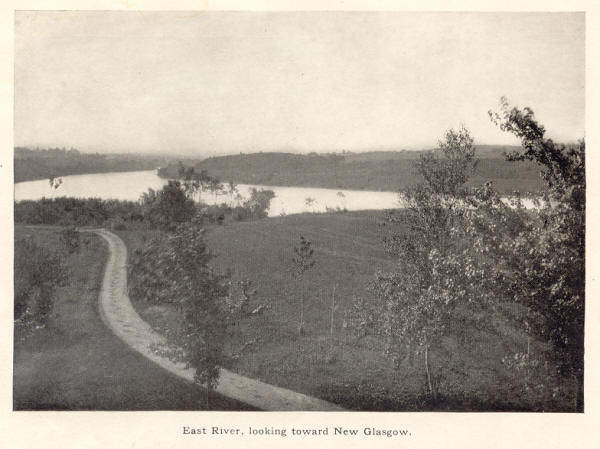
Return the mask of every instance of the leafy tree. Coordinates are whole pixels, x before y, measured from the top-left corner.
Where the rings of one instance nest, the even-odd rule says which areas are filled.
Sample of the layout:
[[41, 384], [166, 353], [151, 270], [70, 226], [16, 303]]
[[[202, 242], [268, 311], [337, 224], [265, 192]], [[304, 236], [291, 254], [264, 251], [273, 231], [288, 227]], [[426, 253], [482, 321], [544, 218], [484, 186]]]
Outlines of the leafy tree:
[[440, 142], [440, 154], [424, 154], [415, 166], [426, 182], [407, 189], [401, 195], [406, 209], [388, 214], [387, 226], [392, 228], [390, 235], [385, 241], [387, 251], [396, 258], [397, 266], [392, 272], [377, 274], [373, 289], [380, 302], [375, 313], [368, 307], [359, 304], [354, 307], [364, 318], [353, 321], [360, 323], [361, 331], [372, 331], [385, 339], [387, 352], [399, 365], [406, 356], [422, 355], [427, 388], [431, 397], [435, 399], [437, 390], [432, 372], [430, 355], [432, 347], [441, 350], [441, 341], [454, 330], [448, 325], [459, 313], [464, 320], [476, 315], [461, 312], [464, 308], [466, 299], [452, 282], [455, 275], [444, 277], [439, 262], [451, 258], [460, 250], [458, 241], [452, 237], [452, 230], [457, 219], [457, 212], [466, 194], [464, 185], [475, 166], [473, 140], [468, 131], [462, 127], [459, 131], [450, 130], [446, 133], [445, 140]]
[[195, 210], [195, 204], [193, 200], [188, 197], [184, 188], [180, 182], [170, 180], [162, 189], [157, 191], [150, 189], [142, 195], [141, 201], [144, 218], [154, 226], [167, 230], [171, 230], [179, 224], [190, 220], [194, 214]]
[[216, 178], [212, 177], [209, 177], [207, 184], [208, 189], [213, 193], [214, 197], [214, 204], [217, 205], [217, 197], [218, 195], [223, 193], [224, 189], [224, 185]]
[[345, 195], [342, 191], [338, 191], [336, 195], [341, 199], [342, 205], [342, 210], [344, 210], [345, 211], [347, 209], [346, 204], [346, 199]]
[[230, 180], [227, 184], [227, 193], [229, 194], [230, 198], [230, 207], [233, 208], [234, 206], [234, 201], [239, 195], [238, 187], [236, 183], [235, 182]]
[[62, 178], [52, 177], [49, 178], [49, 183], [52, 190], [54, 191], [56, 190], [61, 186], [63, 182]]
[[[509, 354], [503, 360], [514, 360], [508, 364], [524, 367], [524, 389], [522, 401], [529, 402], [530, 407], [543, 410], [566, 385], [557, 375], [573, 378], [577, 386], [575, 409], [583, 410], [583, 359], [585, 264], [585, 145], [583, 140], [577, 145], [560, 145], [545, 137], [545, 130], [535, 119], [531, 109], [510, 108], [503, 98], [501, 113], [490, 114], [502, 129], [514, 134], [522, 140], [523, 151], [509, 155], [509, 160], [530, 160], [539, 164], [548, 189], [535, 210], [526, 210], [518, 194], [509, 202], [501, 198], [490, 183], [471, 190], [463, 186], [473, 166], [472, 140], [464, 130], [448, 133], [441, 147], [446, 161], [428, 157], [419, 160], [419, 169], [426, 183], [403, 192], [406, 211], [390, 215], [391, 236], [386, 240], [387, 249], [397, 257], [397, 268], [389, 273], [379, 273], [373, 289], [381, 300], [378, 307], [357, 307], [361, 329], [373, 329], [386, 339], [387, 349], [397, 362], [412, 354], [422, 354], [427, 387], [432, 397], [436, 396], [436, 378], [430, 365], [430, 349], [438, 349], [445, 338], [452, 337], [465, 344], [474, 337], [469, 329], [497, 331], [494, 317], [503, 316], [518, 323], [527, 337], [527, 354]], [[545, 354], [538, 344], [538, 354], [531, 354], [530, 344], [532, 340], [550, 343], [550, 350]], [[520, 304], [519, 312], [510, 316], [505, 309], [508, 303]], [[530, 375], [533, 369], [538, 377], [534, 382]]]
[[148, 302], [161, 304], [171, 303], [181, 315], [181, 322], [177, 328], [169, 330], [168, 337], [171, 342], [184, 349], [186, 362], [196, 369], [196, 381], [211, 388], [215, 387], [219, 376], [219, 366], [223, 360], [223, 351], [226, 330], [230, 319], [230, 309], [228, 302], [227, 275], [215, 274], [209, 264], [213, 257], [203, 238], [203, 231], [193, 224], [182, 223], [172, 233], [164, 234], [151, 240], [144, 248], [134, 254], [130, 268], [130, 295]]
[[311, 197], [307, 197], [305, 200], [305, 205], [308, 207], [313, 209], [313, 213], [314, 212], [314, 208], [317, 201], [316, 199]]
[[244, 202], [243, 207], [248, 210], [253, 217], [258, 218], [262, 218], [267, 217], [268, 211], [270, 204], [271, 200], [275, 197], [275, 193], [271, 190], [267, 190], [251, 188], [250, 191], [250, 198]]
[[445, 139], [439, 142], [439, 148], [444, 157], [439, 157], [436, 153], [432, 152], [422, 155], [417, 163], [417, 170], [425, 180], [425, 186], [435, 194], [448, 195], [457, 195], [475, 169], [477, 162], [475, 158], [475, 149], [473, 145], [473, 139], [466, 128], [462, 127], [458, 131], [448, 130], [445, 135]]
[[[315, 265], [314, 254], [314, 250], [311, 242], [301, 235], [299, 244], [294, 247], [294, 254], [292, 258], [293, 266], [293, 270], [292, 274], [297, 282], [302, 279], [305, 273]], [[304, 293], [302, 290], [300, 297], [300, 315], [298, 328], [298, 332], [301, 336], [305, 333], [304, 324], [304, 304], [305, 302]]]
[[533, 332], [552, 343], [551, 356], [558, 365], [561, 373], [574, 378], [577, 383], [576, 409], [583, 410], [585, 278], [585, 207], [586, 194], [585, 165], [585, 141], [581, 140], [577, 145], [558, 144], [545, 137], [545, 128], [537, 122], [531, 109], [510, 107], [506, 99], [502, 97], [500, 113], [489, 112], [492, 119], [502, 130], [512, 133], [521, 140], [523, 150], [509, 155], [509, 160], [530, 160], [539, 164], [542, 176], [548, 187], [548, 199], [517, 236], [495, 271], [510, 269], [513, 274], [507, 283], [507, 290], [514, 300], [528, 307], [538, 317], [530, 323]]

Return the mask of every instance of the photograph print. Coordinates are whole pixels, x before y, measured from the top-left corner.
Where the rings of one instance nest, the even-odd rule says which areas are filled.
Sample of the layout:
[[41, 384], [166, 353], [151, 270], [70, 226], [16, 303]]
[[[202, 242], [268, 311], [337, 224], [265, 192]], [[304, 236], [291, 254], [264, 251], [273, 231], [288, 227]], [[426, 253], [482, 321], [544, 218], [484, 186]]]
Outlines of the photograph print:
[[99, 410], [483, 412], [584, 412], [585, 223], [585, 12], [483, 12], [269, 11], [33, 11], [14, 12], [14, 307], [13, 410]]

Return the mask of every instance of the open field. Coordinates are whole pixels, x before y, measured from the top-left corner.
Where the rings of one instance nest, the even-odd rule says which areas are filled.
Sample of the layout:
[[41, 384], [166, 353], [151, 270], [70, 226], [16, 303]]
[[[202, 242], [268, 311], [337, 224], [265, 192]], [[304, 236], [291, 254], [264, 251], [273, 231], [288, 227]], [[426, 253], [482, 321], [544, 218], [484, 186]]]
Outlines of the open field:
[[[70, 273], [68, 286], [59, 288], [53, 313], [47, 326], [23, 341], [17, 332], [14, 348], [13, 406], [15, 410], [199, 410], [205, 408], [206, 396], [202, 389], [187, 383], [168, 373], [122, 343], [103, 323], [98, 312], [98, 294], [107, 257], [107, 248], [99, 237], [86, 233], [87, 245], [83, 245], [80, 253], [69, 256], [67, 262]], [[27, 236], [48, 249], [61, 250], [61, 243], [57, 233], [61, 228], [15, 226], [15, 241]], [[212, 394], [209, 399], [210, 410], [248, 410], [247, 405]]]
[[[465, 329], [466, 338], [462, 343], [448, 338], [442, 347], [434, 349], [431, 358], [434, 369], [443, 374], [445, 397], [433, 403], [426, 398], [424, 369], [420, 360], [404, 361], [399, 370], [395, 370], [390, 360], [383, 353], [382, 343], [373, 338], [357, 336], [344, 326], [344, 319], [354, 297], [363, 295], [374, 301], [367, 289], [375, 271], [392, 267], [393, 263], [383, 251], [379, 222], [383, 212], [366, 212], [341, 214], [307, 214], [238, 223], [210, 228], [205, 235], [210, 247], [218, 254], [213, 265], [223, 271], [233, 269], [233, 287], [239, 279], [251, 279], [259, 289], [253, 305], [267, 304], [271, 307], [262, 315], [244, 318], [230, 334], [226, 349], [229, 357], [226, 367], [247, 376], [337, 403], [348, 408], [367, 410], [526, 410], [531, 408], [522, 392], [519, 378], [501, 362], [504, 355], [526, 348], [526, 337], [522, 331], [498, 317], [490, 318], [493, 330]], [[316, 264], [301, 281], [295, 281], [290, 274], [293, 246], [298, 243], [301, 234], [314, 243]], [[147, 306], [134, 301], [134, 305], [145, 319], [158, 328], [169, 327], [169, 320], [177, 319], [167, 306]], [[130, 251], [141, 245], [143, 233], [136, 231], [119, 231]], [[297, 333], [300, 298], [305, 297], [305, 336]], [[330, 352], [331, 297], [335, 285], [335, 296], [333, 353]], [[463, 323], [446, 323], [460, 328]], [[541, 349], [534, 341], [532, 348]]]

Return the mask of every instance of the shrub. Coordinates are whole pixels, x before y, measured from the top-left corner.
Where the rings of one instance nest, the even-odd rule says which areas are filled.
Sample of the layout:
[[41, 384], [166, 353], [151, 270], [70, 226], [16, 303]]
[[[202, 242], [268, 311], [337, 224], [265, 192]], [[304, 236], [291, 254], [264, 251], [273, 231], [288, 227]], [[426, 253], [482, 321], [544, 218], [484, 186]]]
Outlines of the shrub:
[[130, 271], [130, 294], [134, 298], [155, 304], [172, 304], [182, 319], [177, 329], [169, 329], [167, 336], [171, 342], [184, 349], [186, 362], [196, 369], [196, 380], [211, 387], [215, 385], [218, 378], [218, 365], [222, 362], [225, 333], [230, 319], [228, 300], [227, 277], [213, 272], [208, 263], [214, 257], [204, 242], [203, 230], [193, 224], [183, 223], [169, 233], [163, 233], [149, 241], [144, 248], [135, 252], [131, 260]]
[[48, 250], [38, 245], [30, 238], [23, 238], [15, 241], [14, 274], [14, 313], [15, 325], [19, 328], [45, 325], [52, 310], [56, 291], [57, 288], [66, 284], [68, 272], [62, 255]]
[[70, 255], [79, 252], [81, 243], [80, 234], [77, 229], [73, 226], [69, 226], [60, 233], [61, 242], [66, 249], [67, 254]]

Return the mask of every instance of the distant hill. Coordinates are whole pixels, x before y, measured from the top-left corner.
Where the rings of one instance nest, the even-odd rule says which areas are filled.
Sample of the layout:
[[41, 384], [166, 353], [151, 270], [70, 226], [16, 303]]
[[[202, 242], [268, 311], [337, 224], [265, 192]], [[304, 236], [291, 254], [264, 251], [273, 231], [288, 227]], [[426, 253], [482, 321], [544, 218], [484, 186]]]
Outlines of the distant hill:
[[92, 154], [82, 153], [75, 149], [61, 149], [57, 148], [47, 149], [33, 149], [22, 147], [14, 147], [14, 181], [17, 182], [78, 174], [109, 172], [145, 170], [155, 169], [161, 166], [167, 165], [174, 160], [163, 157], [159, 157], [125, 154]]
[[[359, 153], [347, 152], [342, 154], [347, 162], [379, 161], [400, 160], [417, 160], [421, 155], [436, 150], [432, 149], [425, 150], [396, 150], [360, 152]], [[515, 146], [487, 145], [475, 145], [477, 157], [488, 159], [504, 159], [504, 153], [509, 153], [518, 149], [521, 147]]]
[[[246, 184], [317, 187], [344, 189], [388, 191], [396, 191], [421, 181], [420, 175], [414, 170], [414, 161], [426, 151], [378, 151], [361, 153], [299, 154], [272, 152], [233, 155], [207, 158], [194, 165], [197, 171], [206, 170], [209, 174], [223, 180]], [[480, 161], [470, 183], [476, 185], [491, 181], [498, 190], [504, 193], [510, 193], [516, 190], [523, 192], [536, 192], [542, 189], [543, 185], [539, 175], [539, 169], [535, 164], [527, 162], [506, 162], [502, 154], [504, 151], [511, 152], [519, 147], [493, 146], [478, 146], [477, 151]], [[160, 170], [159, 175], [166, 178], [176, 178], [178, 174], [178, 165], [172, 164]]]

